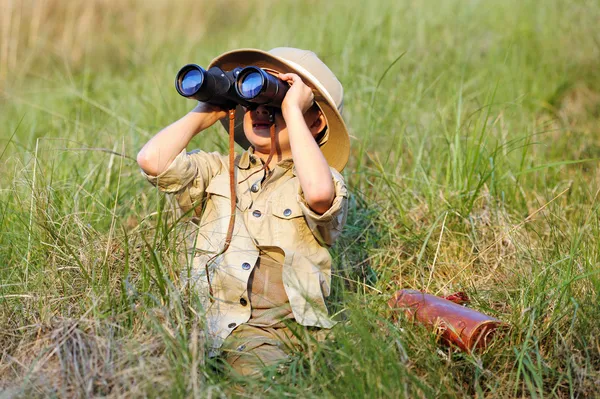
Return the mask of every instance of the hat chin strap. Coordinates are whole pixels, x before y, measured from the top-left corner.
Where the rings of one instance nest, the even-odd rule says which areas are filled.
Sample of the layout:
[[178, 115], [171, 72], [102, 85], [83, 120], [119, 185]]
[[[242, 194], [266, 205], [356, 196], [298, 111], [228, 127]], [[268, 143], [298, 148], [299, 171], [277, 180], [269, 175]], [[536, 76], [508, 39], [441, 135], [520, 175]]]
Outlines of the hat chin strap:
[[[227, 251], [231, 243], [233, 232], [235, 226], [236, 206], [237, 199], [236, 190], [235, 155], [235, 108], [231, 108], [229, 111], [229, 170], [230, 192], [230, 216], [228, 228], [223, 249], [209, 259], [205, 265], [205, 270], [209, 292], [210, 301], [214, 303], [214, 294], [211, 283], [211, 279], [209, 271], [209, 265], [219, 256]], [[249, 179], [253, 175], [259, 172], [267, 169], [275, 153], [275, 120], [274, 109], [269, 107], [269, 118], [271, 122], [270, 131], [270, 138], [271, 144], [269, 156], [262, 168], [254, 172], [238, 183], [241, 183]]]

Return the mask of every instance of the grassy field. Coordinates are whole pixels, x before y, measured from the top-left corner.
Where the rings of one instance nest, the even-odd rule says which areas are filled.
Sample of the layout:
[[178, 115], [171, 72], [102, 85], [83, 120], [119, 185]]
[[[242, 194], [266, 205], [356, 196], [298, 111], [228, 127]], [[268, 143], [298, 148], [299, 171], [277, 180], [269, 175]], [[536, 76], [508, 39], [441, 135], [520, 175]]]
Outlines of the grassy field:
[[[346, 315], [333, 340], [294, 357], [286, 374], [272, 373], [264, 382], [246, 381], [246, 397], [600, 397], [600, 231], [598, 194], [600, 189], [600, 5], [597, 1], [471, 0], [424, 1], [386, 0], [275, 1], [7, 0], [0, 2], [0, 352], [0, 397], [228, 397], [235, 382], [221, 374], [206, 353], [196, 301], [177, 290], [179, 270], [175, 225], [169, 215], [170, 203], [143, 179], [134, 160], [138, 150], [157, 130], [186, 113], [195, 104], [178, 96], [172, 84], [178, 68], [189, 61], [204, 65], [224, 50], [242, 47], [270, 48], [282, 45], [313, 49], [333, 70], [345, 86], [345, 115], [353, 137], [351, 159], [344, 173], [352, 194], [349, 220], [343, 237], [333, 249], [335, 273], [332, 308]], [[421, 289], [442, 295], [464, 290], [472, 298], [471, 307], [506, 321], [511, 328], [487, 350], [469, 355], [448, 349], [423, 327], [391, 322], [385, 300], [399, 288]], [[226, 134], [215, 127], [193, 140], [191, 148], [226, 151]]]

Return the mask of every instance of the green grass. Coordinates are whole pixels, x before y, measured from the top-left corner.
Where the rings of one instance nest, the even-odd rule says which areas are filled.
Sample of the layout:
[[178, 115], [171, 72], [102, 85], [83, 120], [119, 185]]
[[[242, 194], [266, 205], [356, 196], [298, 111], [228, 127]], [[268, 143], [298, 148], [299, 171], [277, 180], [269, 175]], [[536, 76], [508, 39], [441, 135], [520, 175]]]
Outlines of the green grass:
[[[134, 160], [137, 151], [156, 131], [186, 113], [194, 104], [178, 96], [172, 85], [177, 68], [191, 61], [203, 65], [222, 52], [239, 47], [269, 48], [282, 45], [313, 49], [335, 71], [345, 88], [345, 115], [353, 137], [351, 159], [344, 173], [352, 195], [348, 226], [332, 251], [336, 267], [331, 308], [344, 314], [346, 321], [335, 329], [336, 339], [293, 358], [285, 375], [274, 373], [264, 382], [247, 381], [246, 396], [271, 397], [595, 397], [600, 395], [600, 242], [598, 161], [600, 157], [600, 5], [594, 1], [360, 1], [170, 2], [64, 2], [57, 0], [31, 6], [25, 1], [3, 9], [0, 42], [0, 276], [0, 397], [217, 397], [234, 395], [232, 382], [206, 354], [196, 296], [177, 289], [181, 263], [178, 225], [171, 216], [172, 204], [144, 181]], [[425, 289], [440, 295], [465, 290], [472, 299], [470, 306], [509, 323], [511, 329], [484, 352], [465, 354], [440, 346], [424, 327], [392, 322], [385, 300], [399, 288]], [[226, 135], [216, 127], [195, 138], [190, 147], [226, 151]]]

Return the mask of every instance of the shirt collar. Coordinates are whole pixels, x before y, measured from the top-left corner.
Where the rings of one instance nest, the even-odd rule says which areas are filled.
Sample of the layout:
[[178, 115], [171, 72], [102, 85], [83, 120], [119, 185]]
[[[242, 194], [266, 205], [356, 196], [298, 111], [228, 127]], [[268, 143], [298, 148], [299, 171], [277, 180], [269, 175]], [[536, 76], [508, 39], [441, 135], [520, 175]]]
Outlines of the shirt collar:
[[290, 158], [288, 159], [283, 160], [276, 164], [276, 167], [279, 167], [285, 170], [289, 170], [293, 165], [293, 160]]
[[[262, 164], [262, 160], [258, 157], [254, 155], [254, 150], [251, 145], [245, 152], [241, 154], [238, 164], [238, 168], [243, 169], [249, 169], [254, 166]], [[293, 159], [289, 158], [290, 159], [285, 159], [276, 164], [276, 168], [278, 167], [287, 170], [293, 167]]]
[[238, 166], [238, 168], [243, 169], [248, 169], [252, 166], [256, 165], [260, 165], [260, 159], [254, 155], [254, 151], [253, 147], [249, 147], [246, 151], [242, 153], [239, 159]]

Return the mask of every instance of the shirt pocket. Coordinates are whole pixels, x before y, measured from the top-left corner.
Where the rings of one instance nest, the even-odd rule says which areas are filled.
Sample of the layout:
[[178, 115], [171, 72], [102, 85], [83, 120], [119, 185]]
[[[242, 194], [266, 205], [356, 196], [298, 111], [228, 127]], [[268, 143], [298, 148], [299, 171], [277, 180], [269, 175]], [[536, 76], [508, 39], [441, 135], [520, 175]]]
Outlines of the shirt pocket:
[[275, 237], [274, 237], [279, 246], [301, 252], [306, 254], [310, 254], [319, 247], [314, 248], [314, 238], [308, 226], [302, 210], [297, 201], [285, 197], [274, 202], [271, 209], [273, 217]]
[[[229, 175], [216, 175], [210, 182], [206, 189], [206, 193], [209, 194], [214, 205], [219, 211], [225, 211], [231, 209], [231, 203], [230, 182]], [[249, 206], [251, 201], [248, 195], [240, 195], [239, 190], [236, 193], [236, 206], [241, 211], [245, 211]]]

